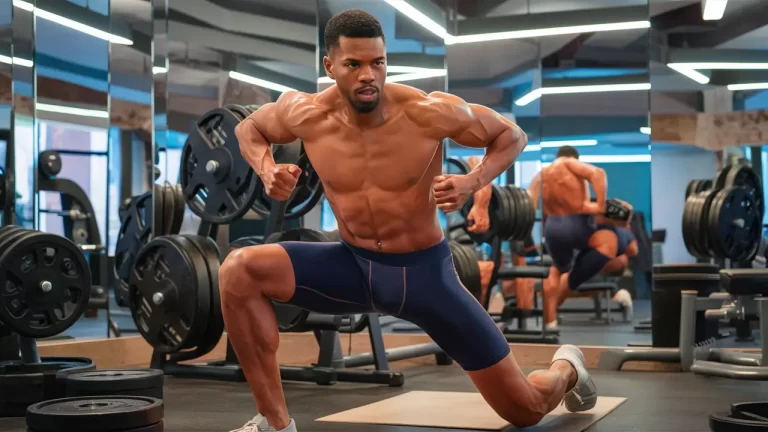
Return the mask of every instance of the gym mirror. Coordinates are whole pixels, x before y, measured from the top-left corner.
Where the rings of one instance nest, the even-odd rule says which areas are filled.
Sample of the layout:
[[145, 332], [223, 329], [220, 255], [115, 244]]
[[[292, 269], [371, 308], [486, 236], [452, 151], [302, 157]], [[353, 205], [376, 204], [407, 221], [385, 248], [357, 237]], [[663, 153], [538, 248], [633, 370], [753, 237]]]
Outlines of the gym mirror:
[[[165, 46], [168, 67], [164, 85], [166, 98], [167, 132], [163, 142], [158, 138], [155, 143], [158, 148], [158, 159], [161, 175], [157, 182], [186, 185], [195, 166], [184, 152], [184, 145], [194, 139], [200, 140], [196, 123], [215, 144], [232, 145], [231, 151], [240, 159], [239, 146], [234, 136], [227, 135], [219, 125], [226, 119], [236, 123], [264, 104], [275, 101], [285, 91], [292, 89], [314, 93], [317, 85], [316, 56], [317, 22], [315, 2], [302, 0], [276, 2], [265, 0], [219, 0], [207, 2], [191, 2], [184, 0], [168, 0], [168, 36]], [[262, 234], [265, 228], [265, 209], [272, 202], [259, 197], [248, 213], [220, 225], [218, 232], [223, 247], [232, 239]], [[194, 233], [201, 229], [201, 218], [212, 211], [195, 200], [194, 210], [187, 207], [180, 229], [185, 233]], [[286, 220], [284, 226], [292, 228], [300, 226], [302, 219], [298, 217]], [[228, 108], [226, 114], [206, 114], [220, 107]], [[208, 193], [216, 195], [211, 188]]]
[[0, 138], [0, 184], [3, 198], [0, 202], [0, 217], [3, 225], [8, 224], [12, 221], [12, 199], [7, 198], [8, 194], [13, 195], [14, 191], [6, 188], [6, 182], [7, 178], [5, 174], [8, 168], [14, 166], [13, 152], [7, 151], [12, 143], [11, 136], [12, 109], [13, 99], [13, 87], [12, 83], [13, 69], [13, 6], [11, 0], [1, 0], [0, 6]]
[[[333, 85], [333, 80], [327, 77], [323, 64], [323, 57], [328, 54], [324, 42], [324, 34], [326, 23], [334, 15], [348, 9], [361, 9], [375, 16], [381, 24], [386, 39], [387, 61], [387, 83], [402, 83], [419, 89], [428, 93], [436, 91], [446, 91], [446, 47], [443, 39], [430, 32], [396, 8], [396, 2], [356, 0], [318, 0], [318, 23], [317, 36], [319, 43], [317, 63], [319, 75], [317, 91], [322, 91]], [[323, 198], [322, 206], [318, 206], [306, 219], [310, 227], [317, 227], [327, 231], [337, 230], [337, 222], [327, 201]], [[429, 19], [441, 27], [446, 28], [449, 10], [434, 3], [426, 2], [410, 2]], [[316, 217], [320, 218], [318, 227], [314, 221]]]
[[[713, 262], [719, 268], [765, 266], [761, 221], [765, 215], [762, 194], [765, 171], [762, 147], [767, 131], [764, 119], [768, 104], [765, 91], [768, 87], [768, 57], [765, 50], [765, 1], [755, 0], [720, 2], [722, 7], [711, 7], [703, 2], [669, 2], [651, 0], [652, 23], [651, 78], [652, 87], [650, 129], [652, 142], [653, 224], [654, 262], [667, 265]], [[701, 235], [710, 229], [705, 213], [694, 210], [694, 204], [707, 202], [708, 213], [718, 211], [721, 206], [712, 203], [716, 194], [727, 195], [734, 185], [748, 187], [756, 201], [739, 200], [735, 208], [750, 210], [718, 235]], [[679, 346], [675, 313], [679, 314], [679, 295], [675, 306], [662, 305], [663, 292], [655, 290], [652, 304], [654, 321], [649, 343], [661, 347]], [[730, 324], [738, 337], [738, 347], [753, 347], [749, 321], [732, 320]], [[702, 319], [696, 324], [706, 326], [704, 339], [717, 335], [717, 323]], [[703, 284], [699, 295], [707, 295], [719, 286]], [[733, 236], [744, 238], [743, 242], [729, 243]], [[662, 326], [673, 331], [656, 331]]]
[[[535, 221], [535, 214], [531, 219], [515, 213], [515, 209], [533, 208], [526, 192], [540, 164], [537, 148], [540, 121], [539, 100], [523, 105], [513, 103], [540, 85], [540, 42], [536, 39], [513, 39], [491, 40], [482, 37], [483, 33], [505, 32], [517, 28], [516, 20], [527, 19], [527, 10], [504, 8], [500, 2], [489, 2], [482, 5], [460, 0], [456, 5], [456, 18], [450, 24], [452, 31], [459, 35], [482, 34], [477, 40], [447, 45], [448, 91], [471, 103], [483, 105], [493, 109], [518, 124], [527, 135], [530, 143], [511, 168], [493, 182], [495, 191], [504, 194], [502, 199], [511, 202], [513, 206], [494, 206], [489, 212], [507, 209], [507, 214], [499, 213], [498, 217], [519, 222], [509, 225], [508, 241], [486, 243], [476, 249], [482, 272], [490, 275], [497, 253], [502, 252], [497, 266], [507, 272], [514, 265], [523, 265], [526, 261], [526, 245], [530, 254], [541, 239], [540, 223]], [[482, 285], [481, 303], [485, 303], [493, 316], [501, 314], [505, 298], [510, 306], [520, 299], [522, 308], [532, 308], [526, 304], [533, 301], [532, 285], [525, 281], [518, 283], [510, 275], [500, 278], [496, 288], [487, 286], [491, 282], [484, 279]], [[450, 173], [454, 167], [453, 159], [463, 160], [471, 168], [483, 158], [485, 150], [466, 148], [451, 142], [446, 153], [451, 162], [447, 166]], [[510, 340], [529, 341], [528, 329], [506, 326], [504, 330]], [[465, 211], [451, 214], [448, 219], [451, 227], [470, 215]], [[451, 230], [449, 235], [454, 238], [466, 235], [463, 230]], [[523, 296], [517, 297], [517, 285], [522, 285]]]
[[[540, 151], [541, 173], [534, 182], [534, 195], [540, 196], [544, 222], [544, 259], [551, 264], [548, 278], [535, 285], [543, 290], [543, 321], [546, 332], [559, 337], [560, 342], [584, 345], [627, 345], [626, 335], [636, 308], [633, 299], [646, 303], [650, 293], [651, 250], [648, 246], [651, 228], [651, 167], [650, 140], [646, 132], [650, 86], [648, 68], [649, 53], [648, 4], [644, 0], [616, 3], [579, 2], [568, 5], [553, 2], [531, 2], [525, 22], [529, 27], [546, 28], [548, 23], [558, 23], [562, 26], [591, 25], [595, 31], [543, 36], [539, 38], [541, 57], [541, 86], [515, 100], [519, 107], [539, 100], [541, 118], [540, 141], [530, 144]], [[597, 193], [622, 201], [626, 212], [615, 220], [589, 208]]]
[[13, 164], [12, 175], [14, 179], [14, 215], [15, 223], [28, 229], [34, 228], [34, 207], [35, 197], [34, 190], [35, 186], [33, 173], [35, 172], [33, 155], [36, 144], [34, 137], [35, 133], [34, 120], [35, 69], [34, 48], [34, 1], [17, 4], [13, 2], [13, 9], [9, 13], [12, 17], [12, 43], [9, 48], [12, 52], [12, 100], [11, 129], [13, 145], [11, 149], [13, 158], [9, 163]]

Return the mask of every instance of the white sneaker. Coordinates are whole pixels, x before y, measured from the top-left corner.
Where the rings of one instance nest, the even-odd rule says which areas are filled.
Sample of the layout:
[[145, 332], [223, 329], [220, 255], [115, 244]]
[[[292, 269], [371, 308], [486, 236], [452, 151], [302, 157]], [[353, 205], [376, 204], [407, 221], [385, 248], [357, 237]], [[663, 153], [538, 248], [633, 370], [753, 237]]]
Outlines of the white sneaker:
[[591, 409], [596, 405], [597, 399], [596, 387], [584, 364], [585, 362], [582, 351], [577, 347], [572, 345], [562, 345], [555, 354], [552, 361], [563, 360], [568, 361], [573, 366], [577, 373], [577, 381], [574, 387], [565, 395], [564, 400], [566, 408], [569, 412], [576, 412], [587, 411]]
[[263, 415], [259, 414], [251, 420], [246, 423], [243, 427], [230, 431], [231, 432], [260, 432], [275, 431], [275, 429], [269, 427], [268, 421]]
[[618, 303], [624, 307], [626, 313], [626, 317], [627, 321], [632, 321], [633, 317], [633, 303], [631, 295], [626, 289], [619, 289], [615, 294], [612, 300], [617, 303]]

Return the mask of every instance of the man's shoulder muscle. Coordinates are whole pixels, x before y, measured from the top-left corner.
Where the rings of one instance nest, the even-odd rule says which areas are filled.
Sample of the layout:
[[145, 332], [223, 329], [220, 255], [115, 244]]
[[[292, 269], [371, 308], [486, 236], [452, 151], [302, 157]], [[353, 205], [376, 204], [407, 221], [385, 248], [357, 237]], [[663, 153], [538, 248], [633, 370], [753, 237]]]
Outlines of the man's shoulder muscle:
[[422, 91], [416, 90], [410, 96], [406, 103], [406, 114], [418, 124], [440, 132], [445, 137], [452, 136], [455, 132], [463, 129], [472, 121], [474, 117], [468, 104], [462, 98], [443, 92], [433, 92], [428, 94]]
[[286, 127], [293, 129], [297, 128], [302, 125], [306, 125], [317, 120], [322, 117], [323, 111], [322, 107], [317, 102], [317, 94], [312, 94], [296, 91], [290, 91], [282, 94], [275, 104], [275, 108]]

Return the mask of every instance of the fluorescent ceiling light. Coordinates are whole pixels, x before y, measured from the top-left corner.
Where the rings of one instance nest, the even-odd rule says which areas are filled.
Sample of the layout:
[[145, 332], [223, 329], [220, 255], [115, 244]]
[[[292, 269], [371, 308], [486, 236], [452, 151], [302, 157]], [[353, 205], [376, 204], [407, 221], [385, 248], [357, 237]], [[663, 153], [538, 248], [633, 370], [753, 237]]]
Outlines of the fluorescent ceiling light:
[[640, 130], [640, 132], [644, 134], [649, 135], [651, 134], [651, 128], [649, 127], [641, 127]]
[[[579, 155], [579, 161], [587, 163], [634, 163], [651, 162], [651, 154], [643, 154], [641, 155]], [[542, 163], [542, 167], [546, 167], [551, 165], [551, 161], [546, 163]]]
[[462, 35], [453, 37], [452, 44], [482, 42], [498, 40], [530, 38], [559, 35], [624, 30], [650, 28], [650, 21], [633, 21], [631, 22], [624, 22], [560, 27], [537, 29], [523, 30], [493, 33], [468, 35]]
[[164, 67], [160, 66], [154, 66], [152, 70], [153, 74], [162, 74], [167, 73], [168, 69]]
[[703, 11], [703, 20], [719, 20], [723, 17], [727, 4], [728, 0], [703, 0], [705, 4]]
[[768, 89], [768, 81], [763, 83], [752, 83], [732, 84], [727, 86], [728, 90], [736, 91], [745, 90], [759, 90]]
[[12, 58], [4, 55], [0, 55], [0, 63], [10, 64], [17, 65], [24, 67], [31, 67], [35, 64], [33, 61], [17, 57]]
[[704, 69], [719, 70], [734, 69], [745, 70], [764, 69], [768, 69], [768, 63], [762, 62], [680, 62], [676, 63], [671, 63], [667, 65], [671, 67], [675, 66], [693, 69]]
[[404, 0], [384, 0], [404, 15], [423, 27], [439, 37], [443, 38], [448, 44], [448, 40], [453, 39], [453, 36], [449, 34], [444, 27], [431, 19]]
[[586, 140], [575, 140], [553, 141], [544, 141], [540, 144], [542, 148], [548, 148], [566, 146], [593, 146], [597, 145], [598, 141], [593, 139]]
[[90, 35], [113, 43], [125, 45], [132, 45], [134, 42], [129, 39], [109, 33], [64, 17], [49, 12], [41, 9], [28, 2], [21, 0], [13, 0], [13, 5], [27, 11], [33, 12], [36, 17], [42, 18]]
[[279, 84], [264, 80], [254, 77], [233, 71], [229, 71], [229, 77], [238, 80], [269, 89], [281, 92], [294, 91], [295, 89]]
[[576, 86], [552, 87], [545, 87], [534, 90], [514, 102], [519, 106], [524, 106], [545, 94], [561, 94], [584, 93], [607, 92], [651, 90], [651, 83], [634, 83], [632, 84], [612, 84], [598, 85]]
[[708, 84], [710, 80], [709, 77], [697, 71], [692, 68], [688, 67], [682, 64], [669, 63], [667, 66], [681, 74], [701, 84]]
[[440, 24], [431, 19], [404, 0], [384, 0], [389, 4], [404, 15], [434, 34], [442, 38], [447, 45], [510, 39], [529, 38], [558, 35], [597, 32], [650, 28], [650, 21], [638, 21], [596, 24], [525, 30], [469, 35], [453, 36]]
[[37, 103], [34, 105], [36, 110], [40, 111], [57, 113], [74, 115], [87, 117], [104, 118], [109, 118], [109, 114], [107, 111], [87, 109], [54, 105], [42, 103]]
[[[387, 73], [400, 73], [401, 75], [388, 76], [386, 80], [388, 82], [398, 82], [437, 77], [442, 77], [447, 75], [447, 69], [434, 69], [405, 66], [387, 66]], [[329, 77], [325, 76], [325, 77], [318, 78], [317, 82], [321, 84], [333, 84], [335, 81]]]

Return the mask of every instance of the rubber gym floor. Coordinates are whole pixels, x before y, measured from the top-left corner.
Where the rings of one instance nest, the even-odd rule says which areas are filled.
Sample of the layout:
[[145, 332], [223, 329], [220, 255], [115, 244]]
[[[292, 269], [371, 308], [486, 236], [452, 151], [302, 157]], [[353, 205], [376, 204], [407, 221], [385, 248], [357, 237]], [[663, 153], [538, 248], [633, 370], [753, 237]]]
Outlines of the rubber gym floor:
[[[741, 381], [703, 377], [685, 373], [625, 372], [592, 371], [600, 395], [627, 397], [627, 401], [594, 425], [587, 431], [618, 432], [708, 432], [708, 413], [728, 410], [728, 405], [734, 402], [763, 400], [768, 392], [768, 383]], [[313, 422], [317, 418], [388, 398], [411, 390], [456, 391], [474, 391], [473, 384], [459, 367], [424, 366], [404, 371], [407, 380], [401, 389], [363, 384], [338, 384], [326, 387], [313, 384], [285, 382], [284, 386], [290, 413], [296, 419], [299, 432], [337, 432], [351, 431], [394, 432], [435, 430], [445, 432], [450, 430]], [[253, 415], [253, 404], [247, 384], [184, 379], [168, 377], [165, 388], [165, 432], [225, 432], [239, 427]], [[26, 432], [25, 421], [21, 419], [0, 419], [0, 430], [7, 432]]]
[[[600, 396], [626, 397], [627, 401], [587, 430], [609, 432], [709, 432], [708, 417], [710, 413], [729, 410], [730, 403], [765, 400], [768, 393], [768, 382], [739, 381], [675, 372], [643, 372], [591, 370]], [[390, 365], [395, 370], [401, 370], [405, 376], [405, 385], [400, 388], [363, 384], [338, 383], [331, 386], [319, 386], [313, 383], [283, 382], [291, 416], [296, 419], [299, 431], [338, 432], [350, 431], [393, 432], [418, 431], [467, 432], [467, 430], [418, 428], [314, 422], [319, 418], [416, 390], [435, 391], [477, 391], [466, 375], [458, 366], [441, 367], [425, 365], [401, 369], [396, 361]], [[247, 384], [171, 377], [166, 377], [165, 394], [165, 432], [226, 432], [241, 426], [254, 415], [254, 404]], [[632, 323], [617, 322], [609, 326], [592, 322], [584, 315], [567, 316], [568, 325], [561, 329], [561, 340], [579, 345], [626, 346], [631, 342], [650, 342], [650, 333], [635, 333]], [[104, 333], [105, 320], [100, 319], [79, 321], [67, 334], [76, 337], [98, 337]], [[25, 419], [0, 419], [0, 432], [26, 432]], [[649, 316], [650, 305], [640, 301], [635, 304], [635, 321]], [[733, 345], [743, 347], [758, 347], [759, 335], [754, 343]], [[130, 325], [130, 319], [119, 319], [121, 325]], [[524, 368], [528, 373], [535, 368]]]

